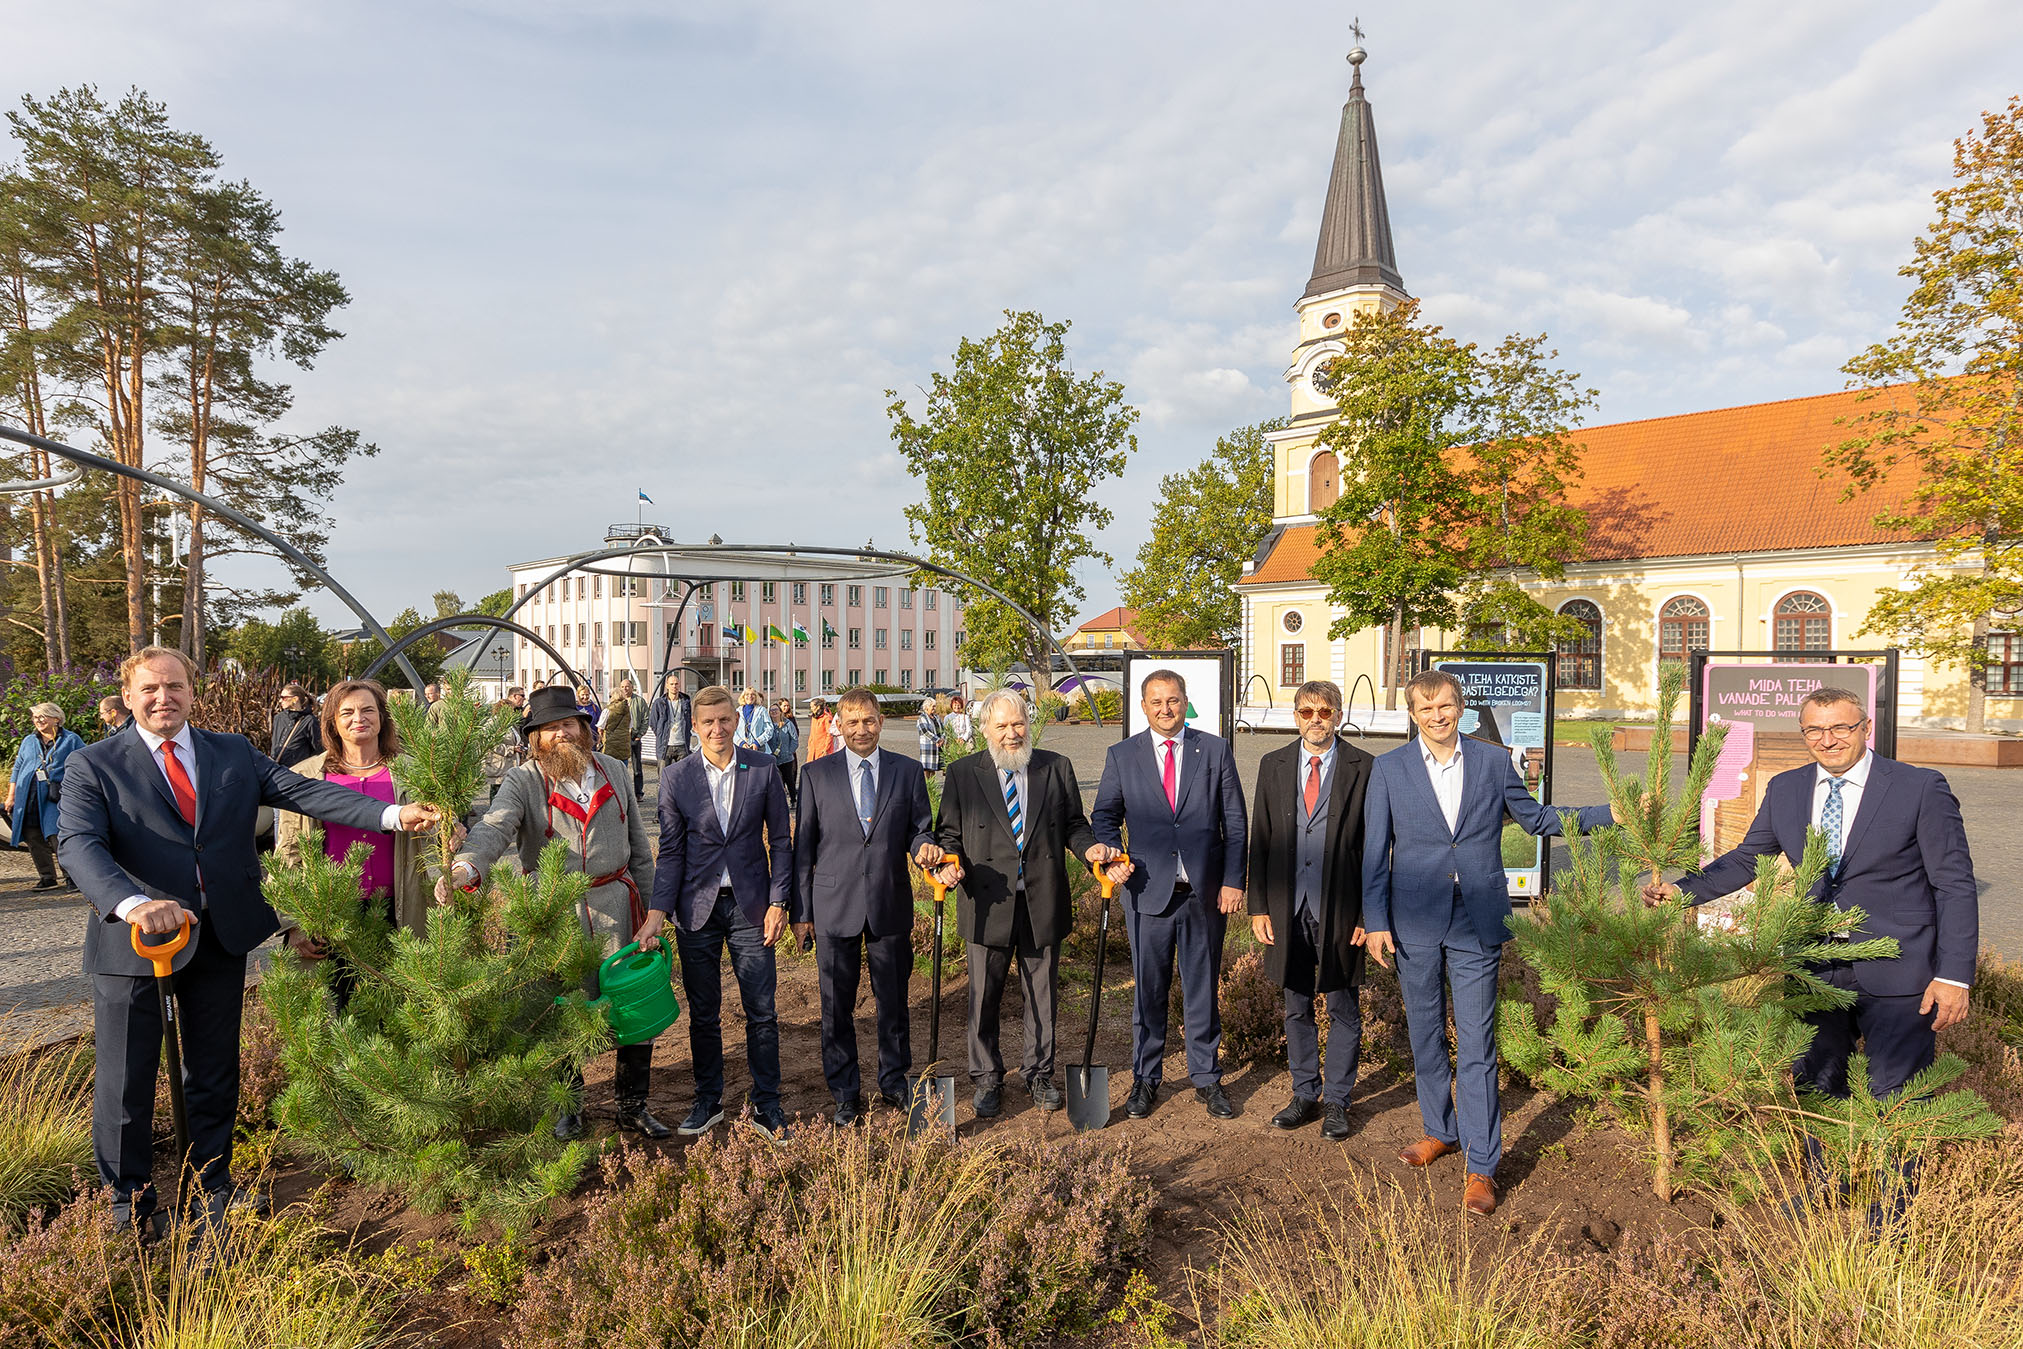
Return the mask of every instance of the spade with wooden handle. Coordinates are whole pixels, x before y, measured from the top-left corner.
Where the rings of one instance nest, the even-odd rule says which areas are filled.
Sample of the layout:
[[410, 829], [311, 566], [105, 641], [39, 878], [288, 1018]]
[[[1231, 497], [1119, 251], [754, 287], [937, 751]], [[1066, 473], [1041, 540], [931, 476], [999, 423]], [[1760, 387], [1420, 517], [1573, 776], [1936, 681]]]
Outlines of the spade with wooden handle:
[[1083, 1062], [1079, 1068], [1069, 1069], [1067, 1086], [1067, 1111], [1070, 1122], [1078, 1132], [1101, 1129], [1107, 1126], [1111, 1113], [1108, 1068], [1094, 1066], [1093, 1057], [1099, 1022], [1109, 922], [1110, 901], [1115, 893], [1107, 874], [1109, 865], [1130, 863], [1128, 855], [1121, 855], [1097, 869], [1102, 904], [1088, 1034]]
[[931, 960], [931, 993], [929, 1039], [929, 1062], [917, 1073], [908, 1075], [909, 1133], [916, 1135], [940, 1122], [952, 1136], [955, 1129], [955, 1079], [952, 1074], [939, 1072], [939, 1025], [943, 955], [943, 936], [947, 887], [938, 879], [937, 872], [940, 867], [959, 864], [959, 859], [951, 852], [934, 869], [923, 869], [933, 891], [933, 944]]
[[183, 1080], [180, 1027], [173, 981], [173, 957], [185, 947], [190, 937], [190, 918], [185, 912], [181, 928], [173, 937], [159, 944], [144, 943], [142, 929], [130, 925], [130, 940], [135, 953], [152, 964], [162, 1011], [163, 1034], [177, 1169], [176, 1198], [173, 1213], [181, 1216], [186, 1200], [190, 1168], [188, 1131]]

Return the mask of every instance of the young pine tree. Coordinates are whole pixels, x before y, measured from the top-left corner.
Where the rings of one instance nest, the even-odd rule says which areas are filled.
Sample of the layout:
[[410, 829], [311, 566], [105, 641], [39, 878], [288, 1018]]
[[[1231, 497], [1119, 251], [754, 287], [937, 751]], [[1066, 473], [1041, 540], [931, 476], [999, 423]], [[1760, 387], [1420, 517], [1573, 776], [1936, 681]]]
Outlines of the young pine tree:
[[[1663, 870], [1698, 866], [1698, 806], [1719, 751], [1720, 734], [1703, 735], [1679, 793], [1671, 792], [1670, 729], [1683, 679], [1669, 667], [1661, 681], [1658, 718], [1645, 779], [1625, 779], [1599, 736], [1597, 757], [1624, 825], [1567, 841], [1572, 867], [1555, 882], [1549, 903], [1512, 922], [1514, 941], [1557, 1006], [1543, 1024], [1525, 1002], [1506, 999], [1501, 1009], [1501, 1044], [1510, 1064], [1551, 1090], [1604, 1103], [1651, 1134], [1654, 1192], [1670, 1202], [1683, 1156], [1698, 1165], [1741, 1143], [1752, 1110], [1789, 1094], [1788, 1065], [1810, 1040], [1803, 1013], [1852, 1001], [1852, 994], [1823, 983], [1807, 966], [1826, 958], [1863, 959], [1894, 954], [1892, 939], [1826, 946], [1828, 936], [1857, 927], [1863, 917], [1810, 899], [1811, 888], [1825, 866], [1824, 840], [1816, 832], [1795, 872], [1763, 858], [1753, 892], [1734, 931], [1704, 931], [1691, 910], [1677, 904], [1646, 906], [1641, 887]], [[1681, 1127], [1695, 1135], [1682, 1146]]]
[[[426, 936], [396, 929], [376, 905], [360, 903], [361, 843], [342, 864], [324, 857], [320, 836], [312, 835], [299, 870], [268, 860], [266, 895], [277, 911], [323, 943], [331, 958], [311, 962], [282, 951], [260, 991], [274, 1016], [289, 1082], [275, 1106], [280, 1125], [313, 1156], [347, 1168], [360, 1182], [396, 1189], [421, 1211], [458, 1208], [467, 1229], [489, 1221], [517, 1230], [576, 1185], [594, 1154], [585, 1142], [561, 1143], [551, 1134], [554, 1117], [572, 1107], [573, 1074], [609, 1043], [605, 1021], [580, 991], [598, 956], [576, 915], [587, 879], [567, 869], [563, 844], [551, 844], [531, 876], [503, 867], [477, 893], [452, 892], [452, 903], [431, 909]], [[503, 719], [478, 704], [462, 671], [451, 674], [435, 717], [413, 708], [398, 716], [404, 744], [392, 772], [408, 798], [437, 806], [449, 822], [467, 814], [484, 789], [481, 761]], [[354, 989], [341, 1011], [333, 992], [340, 974], [353, 981]], [[436, 839], [438, 862], [449, 849], [448, 827]]]

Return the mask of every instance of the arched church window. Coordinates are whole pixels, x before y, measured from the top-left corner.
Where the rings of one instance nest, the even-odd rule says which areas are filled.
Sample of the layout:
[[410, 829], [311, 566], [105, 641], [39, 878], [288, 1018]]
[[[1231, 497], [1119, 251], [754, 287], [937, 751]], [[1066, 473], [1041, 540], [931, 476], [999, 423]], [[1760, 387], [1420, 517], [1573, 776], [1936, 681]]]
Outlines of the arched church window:
[[1595, 603], [1576, 598], [1561, 605], [1558, 611], [1561, 616], [1578, 621], [1586, 630], [1585, 636], [1570, 642], [1561, 642], [1557, 648], [1557, 686], [1562, 689], [1599, 690], [1602, 686], [1602, 612]]
[[1711, 613], [1705, 603], [1693, 596], [1678, 596], [1668, 601], [1661, 610], [1659, 628], [1659, 656], [1661, 660], [1685, 661], [1689, 651], [1709, 649]]
[[1821, 595], [1808, 591], [1795, 591], [1779, 599], [1773, 615], [1773, 649], [1777, 651], [1823, 651], [1831, 648], [1831, 605]]

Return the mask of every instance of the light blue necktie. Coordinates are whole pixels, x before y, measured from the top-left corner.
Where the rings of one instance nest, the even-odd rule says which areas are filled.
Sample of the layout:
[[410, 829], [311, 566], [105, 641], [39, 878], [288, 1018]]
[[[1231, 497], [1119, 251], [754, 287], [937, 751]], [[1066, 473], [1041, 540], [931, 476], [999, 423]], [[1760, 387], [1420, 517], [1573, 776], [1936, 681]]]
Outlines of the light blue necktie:
[[857, 803], [861, 824], [866, 837], [870, 834], [872, 818], [875, 812], [875, 793], [872, 766], [868, 759], [860, 763]]
[[1830, 876], [1837, 876], [1842, 852], [1843, 803], [1841, 793], [1844, 779], [1830, 776], [1828, 795], [1821, 812], [1820, 827], [1825, 837], [1828, 862], [1827, 870]]

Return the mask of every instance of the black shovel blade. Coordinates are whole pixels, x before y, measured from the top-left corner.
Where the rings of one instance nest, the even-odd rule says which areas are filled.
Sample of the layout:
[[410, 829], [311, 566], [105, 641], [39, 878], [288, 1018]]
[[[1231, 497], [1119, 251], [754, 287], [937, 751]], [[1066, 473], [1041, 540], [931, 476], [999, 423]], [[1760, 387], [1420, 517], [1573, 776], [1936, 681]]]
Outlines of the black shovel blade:
[[1110, 1118], [1109, 1071], [1107, 1067], [1092, 1066], [1086, 1069], [1075, 1067], [1069, 1069], [1067, 1075], [1067, 1111], [1071, 1125], [1079, 1132], [1106, 1128]]
[[952, 1135], [956, 1128], [955, 1107], [955, 1080], [953, 1076], [908, 1075], [909, 1118], [908, 1133], [913, 1137], [936, 1127], [943, 1127]]

